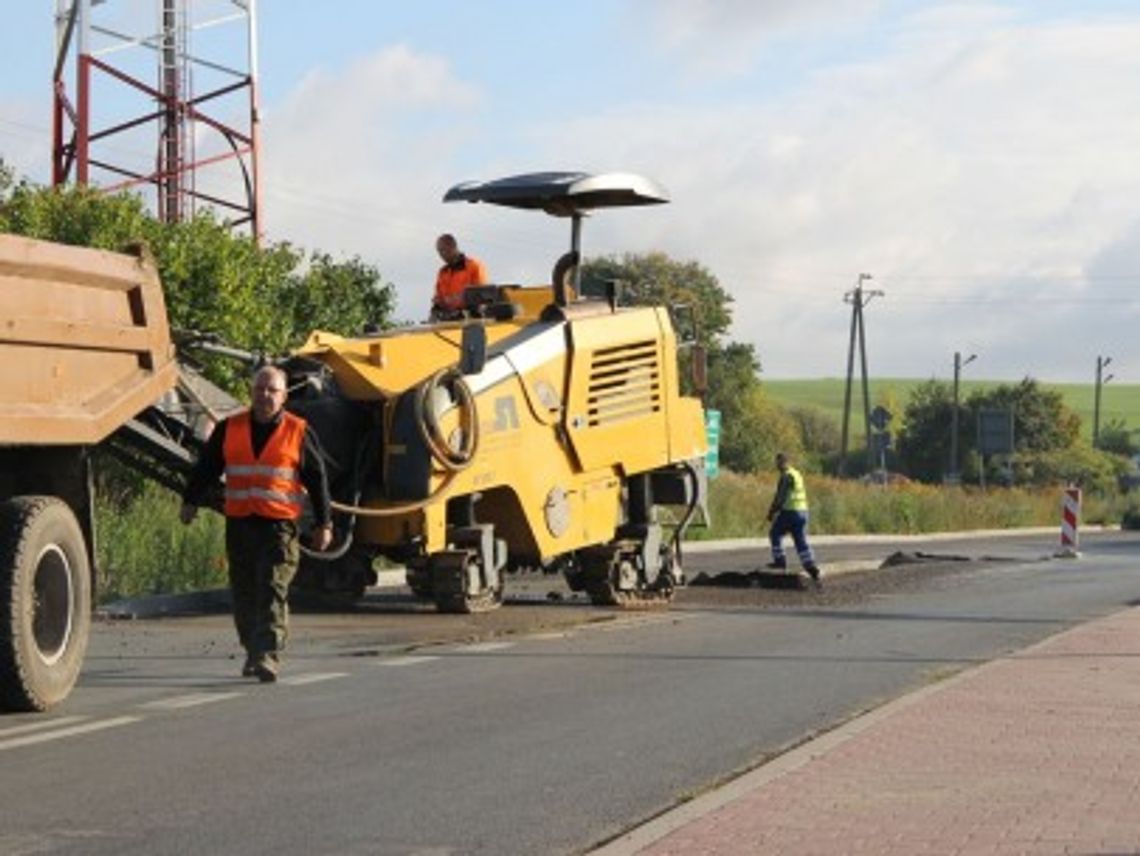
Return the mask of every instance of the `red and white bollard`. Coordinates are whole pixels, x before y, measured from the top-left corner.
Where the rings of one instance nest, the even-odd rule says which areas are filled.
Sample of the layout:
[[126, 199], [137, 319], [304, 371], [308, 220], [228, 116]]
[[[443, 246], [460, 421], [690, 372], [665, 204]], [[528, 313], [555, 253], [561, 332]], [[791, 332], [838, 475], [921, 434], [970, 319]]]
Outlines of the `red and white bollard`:
[[1074, 487], [1069, 487], [1063, 492], [1061, 535], [1061, 545], [1059, 550], [1055, 555], [1061, 558], [1076, 558], [1080, 556], [1079, 550], [1078, 525], [1080, 516], [1081, 500], [1081, 489]]

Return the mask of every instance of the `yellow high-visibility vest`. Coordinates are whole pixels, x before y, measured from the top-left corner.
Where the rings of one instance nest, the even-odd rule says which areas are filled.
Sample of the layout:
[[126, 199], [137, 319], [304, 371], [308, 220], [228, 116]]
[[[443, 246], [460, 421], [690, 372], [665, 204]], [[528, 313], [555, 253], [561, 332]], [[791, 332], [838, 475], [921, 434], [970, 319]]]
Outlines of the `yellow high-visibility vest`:
[[788, 466], [785, 474], [792, 479], [792, 485], [783, 504], [783, 510], [808, 512], [808, 502], [805, 484], [802, 474], [796, 469]]

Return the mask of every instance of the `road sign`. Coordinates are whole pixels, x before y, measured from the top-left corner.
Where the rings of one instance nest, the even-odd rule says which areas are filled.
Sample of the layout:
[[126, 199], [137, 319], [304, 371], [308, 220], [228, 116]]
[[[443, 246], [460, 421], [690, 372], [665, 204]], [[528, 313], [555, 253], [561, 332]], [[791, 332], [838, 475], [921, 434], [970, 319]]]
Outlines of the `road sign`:
[[872, 448], [876, 454], [881, 454], [892, 447], [892, 436], [890, 432], [886, 431], [880, 431], [872, 434]]
[[706, 473], [709, 479], [719, 476], [719, 452], [721, 421], [721, 414], [719, 410], [707, 410], [705, 413], [706, 433], [708, 448], [705, 459]]
[[1012, 410], [978, 410], [978, 450], [981, 455], [1002, 454], [1012, 454], [1014, 450], [1014, 422]]
[[872, 426], [880, 431], [884, 431], [894, 416], [884, 407], [880, 405], [875, 407], [870, 413], [870, 422]]

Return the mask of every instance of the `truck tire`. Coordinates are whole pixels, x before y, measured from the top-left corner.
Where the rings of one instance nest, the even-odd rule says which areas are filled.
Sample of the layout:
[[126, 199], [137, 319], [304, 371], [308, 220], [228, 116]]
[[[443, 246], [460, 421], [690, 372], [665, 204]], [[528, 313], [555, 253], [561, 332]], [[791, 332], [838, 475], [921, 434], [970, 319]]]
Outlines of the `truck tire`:
[[43, 711], [63, 700], [72, 689], [82, 666], [90, 629], [91, 591], [90, 566], [81, 527], [67, 504], [54, 497], [26, 496], [14, 498], [0, 504], [0, 709], [15, 711]]

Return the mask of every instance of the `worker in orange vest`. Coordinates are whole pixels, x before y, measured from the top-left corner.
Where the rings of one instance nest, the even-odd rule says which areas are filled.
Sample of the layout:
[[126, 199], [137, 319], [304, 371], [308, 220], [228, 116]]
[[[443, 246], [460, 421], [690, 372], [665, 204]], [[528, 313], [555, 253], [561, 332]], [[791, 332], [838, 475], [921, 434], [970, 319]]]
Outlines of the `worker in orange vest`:
[[432, 306], [432, 318], [454, 318], [461, 314], [465, 306], [464, 291], [468, 286], [488, 284], [488, 276], [484, 264], [479, 260], [460, 251], [456, 239], [453, 235], [445, 233], [439, 236], [436, 242], [436, 250], [444, 263], [438, 271]]
[[327, 551], [333, 539], [329, 490], [323, 461], [307, 421], [285, 410], [286, 374], [275, 366], [260, 368], [253, 381], [251, 408], [226, 418], [214, 428], [183, 491], [182, 522], [189, 525], [223, 474], [227, 556], [236, 630], [247, 656], [241, 673], [265, 683], [277, 681], [281, 653], [288, 635], [288, 589], [299, 563], [298, 527], [307, 493], [316, 525], [311, 538], [314, 549]]

